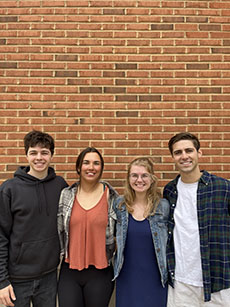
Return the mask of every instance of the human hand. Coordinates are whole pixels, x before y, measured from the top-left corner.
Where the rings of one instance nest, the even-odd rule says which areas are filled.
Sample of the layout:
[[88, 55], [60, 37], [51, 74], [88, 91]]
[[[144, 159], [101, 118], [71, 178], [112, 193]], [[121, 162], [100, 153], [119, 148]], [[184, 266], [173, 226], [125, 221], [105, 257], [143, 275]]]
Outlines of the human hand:
[[0, 290], [0, 304], [2, 304], [6, 306], [14, 306], [14, 303], [12, 301], [16, 300], [16, 299], [12, 285], [10, 285]]

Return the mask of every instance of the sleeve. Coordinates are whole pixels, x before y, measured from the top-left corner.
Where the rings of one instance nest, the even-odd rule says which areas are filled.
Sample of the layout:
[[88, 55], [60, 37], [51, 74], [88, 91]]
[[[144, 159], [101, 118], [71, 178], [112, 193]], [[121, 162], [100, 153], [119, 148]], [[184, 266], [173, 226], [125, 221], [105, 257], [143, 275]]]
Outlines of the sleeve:
[[68, 187], [68, 183], [64, 180], [65, 179], [61, 177], [63, 181], [62, 185], [62, 189], [64, 189], [64, 188]]
[[115, 214], [117, 220], [118, 209], [119, 211], [119, 206], [121, 202], [123, 199], [121, 196], [119, 196], [115, 198], [113, 204], [113, 206], [112, 207]]
[[117, 219], [116, 211], [116, 207], [117, 199], [115, 198], [113, 198], [111, 202], [112, 203], [110, 207], [110, 211], [109, 214], [112, 219], [116, 221]]
[[162, 201], [163, 210], [164, 218], [168, 221], [170, 209], [170, 205], [167, 199], [163, 198]]
[[13, 218], [12, 214], [10, 210], [10, 205], [11, 201], [10, 196], [5, 193], [4, 193], [3, 189], [0, 189], [0, 289], [4, 288], [10, 284], [9, 279], [8, 281], [9, 276], [8, 271], [8, 261], [9, 245], [11, 230], [12, 228]]
[[167, 198], [166, 185], [163, 190], [163, 198], [167, 199]]
[[227, 187], [228, 195], [228, 202], [227, 200], [228, 206], [228, 214], [230, 218], [230, 184], [228, 180], [228, 189]]
[[63, 196], [63, 192], [62, 190], [59, 202], [57, 218], [57, 226], [59, 238], [61, 251], [61, 255], [64, 255], [64, 225], [63, 208], [63, 201], [62, 203]]

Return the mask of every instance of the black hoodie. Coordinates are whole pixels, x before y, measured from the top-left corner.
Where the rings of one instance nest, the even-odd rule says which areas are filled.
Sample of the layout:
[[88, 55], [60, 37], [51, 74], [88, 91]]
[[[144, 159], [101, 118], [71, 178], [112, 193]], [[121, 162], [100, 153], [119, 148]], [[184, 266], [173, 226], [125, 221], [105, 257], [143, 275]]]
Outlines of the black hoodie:
[[5, 287], [10, 284], [10, 280], [26, 280], [36, 278], [41, 276], [56, 269], [59, 262], [59, 253], [60, 249], [57, 231], [57, 213], [60, 191], [68, 185], [63, 178], [55, 174], [53, 168], [49, 167], [47, 177], [43, 179], [39, 179], [28, 174], [29, 167], [19, 167], [15, 173], [13, 178], [6, 181], [0, 186], [0, 289]]

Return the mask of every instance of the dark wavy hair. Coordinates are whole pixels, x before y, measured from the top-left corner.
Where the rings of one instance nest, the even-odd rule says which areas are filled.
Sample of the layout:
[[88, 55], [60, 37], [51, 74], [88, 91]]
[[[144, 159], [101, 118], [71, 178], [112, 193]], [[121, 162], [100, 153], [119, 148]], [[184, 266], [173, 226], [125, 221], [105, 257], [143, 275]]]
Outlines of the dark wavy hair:
[[50, 135], [46, 133], [37, 130], [33, 130], [31, 131], [25, 135], [24, 140], [24, 145], [26, 156], [30, 147], [34, 147], [38, 145], [39, 145], [48, 149], [51, 151], [51, 155], [53, 155], [55, 146], [53, 137]]

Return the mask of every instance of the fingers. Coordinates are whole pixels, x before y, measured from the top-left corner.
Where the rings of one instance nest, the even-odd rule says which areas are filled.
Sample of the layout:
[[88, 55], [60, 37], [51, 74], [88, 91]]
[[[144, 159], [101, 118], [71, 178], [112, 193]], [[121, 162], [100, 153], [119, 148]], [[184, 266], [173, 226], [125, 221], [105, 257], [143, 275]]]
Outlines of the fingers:
[[[9, 293], [10, 291], [10, 296], [11, 300], [15, 301], [16, 299], [16, 297], [12, 286], [10, 284]], [[14, 306], [14, 305], [15, 304], [11, 305]]]
[[16, 300], [15, 294], [12, 286], [10, 285], [0, 290], [0, 303], [6, 306], [14, 306], [14, 305], [13, 301]]

